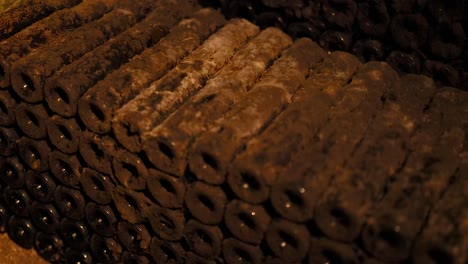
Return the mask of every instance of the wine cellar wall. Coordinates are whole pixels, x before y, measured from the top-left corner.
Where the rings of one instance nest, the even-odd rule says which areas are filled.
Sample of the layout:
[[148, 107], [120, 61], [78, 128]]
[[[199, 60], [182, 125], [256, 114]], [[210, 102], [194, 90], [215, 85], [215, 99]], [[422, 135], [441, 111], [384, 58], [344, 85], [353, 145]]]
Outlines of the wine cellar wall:
[[33, 1], [0, 13], [0, 230], [23, 248], [34, 248], [41, 257], [52, 263], [340, 263], [468, 264], [468, 115], [466, 21], [463, 16], [464, 1], [370, 1], [333, 0], [323, 1], [256, 1], [122, 0]]

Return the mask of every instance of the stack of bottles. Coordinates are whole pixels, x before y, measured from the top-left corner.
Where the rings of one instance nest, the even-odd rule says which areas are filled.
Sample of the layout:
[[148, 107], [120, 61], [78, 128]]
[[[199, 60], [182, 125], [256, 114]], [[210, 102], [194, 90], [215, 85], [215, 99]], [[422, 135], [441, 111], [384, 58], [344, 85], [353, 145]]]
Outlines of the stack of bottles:
[[244, 17], [262, 27], [275, 26], [283, 29], [295, 38], [300, 37], [308, 37], [320, 44], [324, 49], [346, 51], [355, 55], [362, 61], [386, 61], [396, 70], [400, 73], [424, 74], [433, 78], [438, 85], [447, 85], [467, 89], [468, 73], [467, 69], [468, 53], [467, 41], [468, 23], [466, 16], [468, 9], [468, 4], [463, 0], [448, 1], [440, 0], [367, 0], [363, 1], [345, 0], [292, 0], [288, 1], [278, 0], [237, 0], [233, 1], [221, 0], [198, 0], [201, 4], [221, 9], [227, 17]]
[[[227, 20], [220, 12], [187, 0], [84, 0], [80, 1], [60, 1], [70, 6], [55, 7], [52, 0], [39, 6], [51, 14], [33, 16], [29, 8], [12, 9], [0, 18], [0, 33], [8, 27], [10, 33], [0, 36], [0, 130], [0, 232], [5, 232], [20, 246], [35, 249], [45, 260], [55, 263], [467, 263], [468, 254], [467, 206], [468, 167], [468, 93], [453, 87], [439, 87], [427, 76], [410, 74], [402, 76], [386, 62], [361, 62], [358, 57], [342, 51], [327, 51], [309, 38], [294, 39], [276, 27], [263, 29], [241, 18]], [[24, 14], [16, 19], [8, 16], [13, 12]], [[20, 17], [32, 17], [26, 23]]]

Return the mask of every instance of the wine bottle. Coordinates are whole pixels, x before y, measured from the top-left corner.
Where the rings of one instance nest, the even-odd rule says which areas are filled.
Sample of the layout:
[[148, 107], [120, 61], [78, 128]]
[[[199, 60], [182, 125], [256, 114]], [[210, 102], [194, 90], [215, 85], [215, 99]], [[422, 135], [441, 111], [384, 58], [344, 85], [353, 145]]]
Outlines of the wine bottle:
[[78, 149], [79, 139], [79, 134], [82, 132], [75, 118], [71, 118], [67, 119], [57, 115], [48, 118], [47, 125], [47, 133], [50, 140], [53, 145], [59, 150], [64, 153], [71, 154], [76, 153]]
[[77, 221], [65, 218], [60, 222], [60, 232], [65, 243], [72, 248], [79, 249], [83, 249], [87, 247], [89, 243], [90, 238], [88, 229], [85, 223], [81, 221]]
[[28, 249], [32, 248], [34, 244], [35, 235], [36, 233], [36, 229], [30, 220], [26, 218], [16, 215], [15, 215], [10, 218], [8, 225], [8, 229], [7, 227], [9, 237], [17, 244], [22, 247]]
[[305, 225], [298, 224], [281, 219], [279, 219], [272, 222], [267, 231], [265, 237], [266, 242], [273, 253], [285, 262], [298, 262], [305, 258], [309, 249], [309, 233]]
[[259, 246], [250, 245], [246, 243], [240, 241], [234, 238], [228, 238], [223, 241], [223, 250], [222, 248], [224, 258], [227, 263], [247, 263], [258, 264], [262, 263], [263, 255], [262, 251]]
[[197, 182], [187, 187], [187, 191], [185, 197], [185, 204], [189, 212], [197, 219], [206, 224], [217, 224], [221, 222], [223, 217], [225, 205], [227, 200], [226, 196], [224, 192], [220, 187], [216, 186], [209, 185], [201, 182]]
[[15, 214], [19, 216], [23, 216], [25, 217], [29, 215], [30, 208], [31, 204], [31, 200], [26, 190], [22, 189], [13, 189], [9, 187], [6, 187], [3, 193], [3, 197], [5, 202], [5, 204], [10, 211]]
[[134, 190], [138, 190], [140, 191], [146, 189], [146, 180], [148, 177], [148, 169], [140, 158], [135, 154], [125, 150], [120, 150], [113, 153], [113, 158], [112, 163], [114, 175], [118, 180], [123, 187], [128, 188]]
[[49, 158], [50, 148], [45, 140], [36, 140], [26, 137], [22, 137], [17, 141], [19, 156], [29, 168], [39, 172], [43, 172], [49, 169], [48, 156]]
[[15, 113], [17, 124], [23, 133], [29, 137], [36, 139], [44, 139], [47, 135], [47, 127], [46, 122], [48, 118], [47, 112], [45, 108], [42, 104], [30, 104], [25, 102], [21, 102], [15, 109]]
[[183, 263], [185, 254], [185, 252], [178, 242], [170, 242], [163, 240], [158, 237], [154, 237], [151, 241], [150, 250], [150, 254], [156, 263]]
[[188, 243], [190, 247], [191, 251], [205, 258], [210, 259], [214, 259], [220, 255], [223, 237], [223, 234], [221, 230], [218, 226], [212, 226], [203, 224], [196, 220], [192, 219], [187, 222], [184, 231], [184, 238]]
[[237, 238], [245, 242], [255, 244], [260, 244], [264, 237], [264, 235], [270, 223], [270, 216], [264, 208], [260, 205], [254, 205], [246, 203], [240, 200], [232, 200], [226, 207], [224, 218], [224, 222], [228, 230]]
[[152, 196], [162, 207], [169, 208], [181, 208], [183, 205], [185, 193], [185, 181], [181, 178], [172, 176], [166, 173], [162, 172], [153, 169], [149, 169], [149, 176], [147, 180], [147, 187]]
[[185, 224], [185, 219], [184, 212], [179, 209], [170, 209], [161, 207], [154, 205], [145, 211], [145, 215], [146, 219], [150, 222], [152, 230], [158, 235], [161, 239], [169, 241], [175, 241], [181, 239], [183, 236], [183, 232]]
[[36, 236], [34, 245], [37, 252], [42, 257], [49, 262], [53, 263], [57, 263], [60, 259], [62, 254], [64, 244], [62, 240], [58, 234], [54, 233], [55, 234], [50, 234], [42, 232], [38, 232]]
[[66, 261], [66, 263], [75, 264], [89, 264], [93, 263], [93, 261], [92, 256], [90, 252], [81, 250], [79, 249], [67, 248], [64, 253], [64, 258]]
[[90, 243], [90, 247], [94, 258], [97, 262], [108, 263], [117, 263], [119, 262], [122, 249], [119, 243], [115, 239], [111, 238], [106, 238], [101, 236], [95, 233], [91, 238]]
[[55, 196], [55, 202], [60, 212], [66, 217], [76, 220], [80, 220], [84, 217], [85, 207], [86, 206], [85, 201], [80, 191], [63, 186], [59, 186], [55, 191], [54, 198]]
[[4, 158], [0, 161], [0, 179], [4, 181], [8, 185], [13, 188], [20, 188], [24, 186], [25, 180], [25, 176], [26, 168], [22, 164], [16, 155], [10, 157]]
[[117, 235], [120, 241], [124, 247], [128, 250], [133, 253], [140, 253], [147, 252], [150, 246], [151, 236], [147, 229], [144, 225], [140, 224], [132, 224], [125, 221], [120, 221], [117, 226]]
[[95, 203], [91, 202], [86, 205], [85, 212], [86, 219], [91, 228], [98, 234], [107, 237], [113, 236], [115, 233], [115, 226], [117, 220], [113, 210], [110, 206], [106, 205], [99, 205]]
[[76, 155], [68, 155], [63, 153], [59, 151], [52, 151], [49, 156], [49, 164], [51, 173], [55, 176], [56, 179], [66, 186], [73, 188], [79, 188], [80, 181], [81, 175], [83, 168], [82, 164], [79, 159]]
[[121, 186], [117, 186], [114, 190], [113, 196], [113, 200], [121, 218], [131, 223], [140, 223], [144, 221], [144, 215], [149, 211], [148, 208], [153, 204], [150, 199], [146, 197], [143, 193], [138, 192], [127, 189]]
[[84, 168], [82, 174], [80, 178], [81, 185], [85, 194], [93, 201], [99, 204], [105, 205], [111, 203], [112, 199], [112, 194], [115, 187], [115, 184], [111, 177], [110, 177], [90, 168]]
[[45, 203], [52, 202], [54, 198], [54, 194], [57, 186], [52, 176], [48, 172], [40, 173], [30, 170], [26, 172], [26, 187], [32, 198]]
[[61, 218], [57, 210], [53, 204], [49, 203], [42, 203], [36, 201], [32, 203], [31, 210], [31, 216], [32, 220], [36, 227], [37, 227], [42, 231], [48, 233], [54, 233], [59, 227]]

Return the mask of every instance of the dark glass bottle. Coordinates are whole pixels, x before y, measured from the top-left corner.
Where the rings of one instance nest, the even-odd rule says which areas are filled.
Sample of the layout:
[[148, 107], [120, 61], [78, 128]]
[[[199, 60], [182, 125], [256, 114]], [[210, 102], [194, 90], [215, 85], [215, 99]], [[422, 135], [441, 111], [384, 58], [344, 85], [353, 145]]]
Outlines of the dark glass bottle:
[[31, 212], [31, 217], [34, 224], [42, 231], [48, 233], [53, 233], [58, 229], [60, 224], [61, 218], [58, 212], [53, 204], [47, 203], [49, 204], [41, 203], [36, 201], [32, 203]]
[[8, 185], [13, 188], [20, 188], [24, 186], [25, 180], [25, 175], [26, 169], [15, 155], [11, 157], [5, 158], [0, 161], [0, 179], [4, 181]]
[[89, 168], [84, 168], [82, 174], [80, 178], [81, 185], [85, 194], [93, 201], [99, 204], [109, 204], [112, 200], [112, 196], [113, 190], [115, 186], [114, 183], [110, 177], [103, 174], [99, 172]]
[[113, 236], [115, 232], [115, 225], [117, 220], [113, 210], [110, 206], [98, 205], [90, 201], [86, 207], [85, 211], [86, 219], [88, 223], [93, 230], [100, 235], [105, 236]]
[[163, 240], [158, 237], [154, 237], [151, 241], [150, 248], [150, 254], [153, 259], [156, 263], [183, 263], [186, 252], [179, 242], [171, 242]]
[[150, 244], [151, 240], [151, 236], [145, 226], [141, 224], [131, 224], [125, 221], [119, 221], [117, 228], [117, 235], [120, 241], [125, 248], [131, 252], [136, 253], [140, 253], [148, 251]]
[[120, 259], [120, 255], [122, 251], [122, 249], [118, 242], [112, 238], [108, 238], [100, 236], [101, 235], [94, 234], [90, 241], [90, 245], [91, 251], [96, 262], [107, 263], [118, 263]]
[[43, 257], [46, 260], [50, 262], [55, 263], [59, 261], [62, 254], [63, 246], [63, 242], [58, 234], [49, 234], [42, 232], [38, 232], [35, 239], [35, 248], [39, 255]]
[[46, 140], [35, 140], [24, 136], [17, 141], [18, 149], [18, 154], [23, 162], [31, 169], [40, 172], [46, 172], [49, 168], [49, 158], [50, 148]]
[[60, 212], [66, 217], [76, 220], [80, 220], [84, 217], [85, 205], [85, 201], [80, 191], [70, 188], [63, 186], [59, 186], [55, 191], [55, 202]]
[[61, 221], [60, 228], [60, 232], [65, 243], [71, 247], [77, 249], [83, 249], [87, 247], [89, 243], [89, 238], [90, 238], [88, 229], [85, 223], [81, 221], [77, 221], [65, 218]]
[[69, 248], [65, 251], [64, 256], [64, 258], [67, 264], [89, 264], [93, 263], [92, 257], [90, 252], [77, 249]]
[[49, 158], [49, 163], [50, 171], [55, 177], [58, 181], [64, 185], [72, 188], [79, 189], [80, 187], [80, 180], [82, 168], [82, 164], [77, 155], [71, 155], [65, 154], [59, 151], [55, 150], [50, 153]]
[[29, 214], [31, 204], [31, 200], [28, 194], [27, 194], [26, 190], [22, 189], [13, 189], [9, 187], [6, 187], [3, 193], [3, 196], [5, 204], [10, 211], [15, 214], [21, 216], [28, 216]]
[[41, 202], [47, 203], [53, 201], [55, 191], [57, 186], [52, 176], [48, 173], [40, 173], [33, 171], [28, 171], [26, 174], [26, 185], [27, 189], [31, 195], [31, 197]]
[[36, 230], [32, 222], [27, 218], [22, 217], [15, 215], [10, 218], [7, 229], [10, 237], [14, 242], [24, 248], [29, 249], [33, 247], [36, 233]]

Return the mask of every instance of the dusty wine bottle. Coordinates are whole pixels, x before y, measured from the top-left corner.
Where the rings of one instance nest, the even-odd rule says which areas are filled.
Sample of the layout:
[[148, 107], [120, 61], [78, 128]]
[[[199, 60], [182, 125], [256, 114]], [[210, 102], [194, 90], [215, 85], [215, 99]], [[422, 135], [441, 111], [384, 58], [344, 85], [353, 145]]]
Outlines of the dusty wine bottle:
[[186, 186], [184, 181], [182, 178], [176, 177], [154, 169], [150, 169], [148, 173], [147, 183], [147, 187], [152, 196], [162, 207], [169, 208], [180, 208], [183, 206]]
[[92, 168], [96, 170], [105, 174], [112, 174], [112, 153], [114, 153], [116, 149], [116, 145], [114, 140], [110, 136], [106, 135], [99, 135], [86, 131], [81, 134], [80, 138], [79, 147], [79, 152], [83, 158], [86, 163]]
[[197, 219], [206, 224], [217, 224], [221, 222], [223, 217], [225, 205], [227, 203], [227, 199], [226, 195], [222, 189], [218, 186], [214, 186], [203, 183], [199, 181], [188, 186], [185, 198], [185, 204], [189, 212]]
[[52, 176], [48, 172], [40, 173], [30, 170], [26, 174], [25, 179], [26, 177], [26, 187], [31, 196], [35, 199], [41, 202], [47, 203], [52, 201], [54, 197], [55, 190], [57, 186]]
[[169, 241], [177, 241], [183, 237], [183, 232], [185, 224], [185, 219], [184, 212], [179, 209], [169, 209], [154, 205], [145, 212], [146, 219], [150, 222], [151, 228], [161, 239]]
[[102, 236], [109, 237], [113, 236], [115, 234], [116, 226], [117, 219], [112, 208], [108, 206], [99, 205], [91, 202], [86, 205], [85, 212], [86, 219], [91, 228], [98, 234]]
[[87, 247], [89, 243], [90, 238], [88, 229], [85, 223], [80, 221], [71, 220], [71, 219], [64, 218], [60, 224], [60, 232], [65, 243], [72, 248], [81, 250]]
[[264, 235], [270, 223], [271, 218], [263, 206], [249, 204], [240, 200], [233, 200], [226, 206], [226, 210], [224, 216], [224, 222], [228, 230], [237, 238], [245, 242], [253, 244], [260, 244], [264, 237]]
[[38, 232], [36, 235], [35, 242], [34, 246], [38, 254], [46, 260], [52, 263], [57, 263], [60, 259], [62, 254], [63, 246], [63, 242], [59, 235], [55, 233], [54, 234], [50, 234], [42, 232]]
[[150, 254], [154, 261], [162, 263], [183, 263], [184, 261], [185, 252], [178, 242], [171, 242], [165, 241], [157, 237], [153, 237], [150, 246]]
[[80, 178], [80, 182], [83, 190], [87, 197], [88, 197], [95, 202], [103, 205], [111, 203], [113, 191], [115, 187], [115, 183], [113, 182], [112, 178], [90, 168], [84, 168], [82, 174]]
[[72, 154], [78, 151], [79, 138], [79, 134], [82, 132], [75, 118], [65, 118], [55, 115], [47, 119], [47, 133], [49, 138], [51, 142], [56, 148], [62, 152], [68, 154]]
[[36, 201], [32, 203], [31, 210], [31, 218], [36, 227], [37, 227], [42, 231], [48, 233], [54, 233], [59, 227], [61, 218], [57, 210], [53, 204], [49, 203], [42, 203]]
[[68, 155], [56, 150], [49, 153], [49, 166], [51, 172], [59, 182], [66, 186], [77, 189], [80, 188], [80, 184], [81, 174], [83, 167], [82, 163], [77, 155]]
[[49, 153], [49, 164], [50, 170], [57, 180], [64, 185], [76, 189], [80, 188], [80, 183], [81, 175], [83, 168], [82, 162], [80, 160], [77, 155], [68, 155], [56, 150]]
[[117, 263], [119, 262], [122, 249], [118, 242], [112, 238], [106, 238], [101, 236], [95, 233], [91, 238], [90, 242], [90, 246], [94, 259], [103, 263]]
[[8, 229], [7, 227], [9, 237], [17, 244], [22, 247], [28, 249], [33, 248], [36, 231], [36, 229], [32, 223], [28, 218], [25, 218], [15, 215], [10, 218], [8, 225]]
[[9, 187], [4, 188], [3, 196], [4, 200], [7, 207], [11, 212], [19, 216], [25, 216], [23, 217], [29, 216], [30, 208], [32, 202], [28, 194], [25, 189], [13, 189]]
[[20, 161], [16, 155], [9, 157], [0, 160], [0, 179], [4, 182], [9, 186], [13, 188], [19, 188], [23, 187], [25, 183], [25, 179], [26, 169]]
[[55, 199], [55, 203], [60, 212], [66, 217], [76, 220], [80, 220], [84, 217], [85, 207], [85, 201], [80, 191], [66, 187], [62, 185], [58, 187], [55, 191], [54, 197]]
[[79, 249], [67, 248], [64, 253], [64, 258], [66, 262], [66, 263], [85, 264], [92, 264], [93, 262], [92, 256], [90, 252]]
[[268, 246], [273, 252], [277, 256], [286, 262], [300, 261], [306, 257], [309, 247], [309, 233], [305, 225], [296, 224], [283, 219], [279, 219], [272, 222], [267, 231], [265, 237]]
[[148, 208], [153, 204], [150, 199], [146, 197], [143, 193], [138, 192], [123, 188], [122, 186], [117, 186], [114, 190], [113, 196], [113, 200], [121, 218], [131, 223], [139, 223], [144, 222], [144, 215], [149, 212]]
[[190, 247], [191, 251], [205, 258], [209, 259], [213, 259], [219, 256], [221, 252], [222, 242], [223, 238], [223, 234], [221, 230], [218, 226], [214, 226], [206, 225], [196, 220], [192, 219], [187, 222], [184, 231], [184, 238], [188, 243]]
[[141, 191], [146, 188], [146, 180], [148, 177], [148, 169], [140, 158], [135, 154], [125, 150], [119, 150], [112, 153], [113, 158], [112, 161], [113, 172], [115, 176], [123, 187]]
[[40, 172], [43, 172], [49, 169], [48, 157], [51, 150], [46, 141], [42, 140], [36, 140], [26, 137], [22, 137], [17, 141], [18, 147], [19, 155], [26, 165], [33, 170]]
[[258, 264], [262, 263], [263, 255], [262, 251], [259, 246], [250, 245], [246, 243], [240, 241], [234, 238], [228, 238], [223, 241], [223, 250], [222, 248], [224, 258], [227, 263], [247, 263]]
[[151, 241], [151, 236], [146, 227], [142, 224], [132, 224], [126, 221], [120, 221], [117, 226], [117, 236], [119, 240], [126, 249], [131, 252], [136, 254], [141, 253], [147, 252], [149, 249]]
[[44, 139], [47, 135], [47, 124], [48, 114], [45, 108], [42, 104], [32, 104], [21, 102], [15, 109], [15, 118], [18, 126], [24, 134], [32, 138], [37, 139]]

